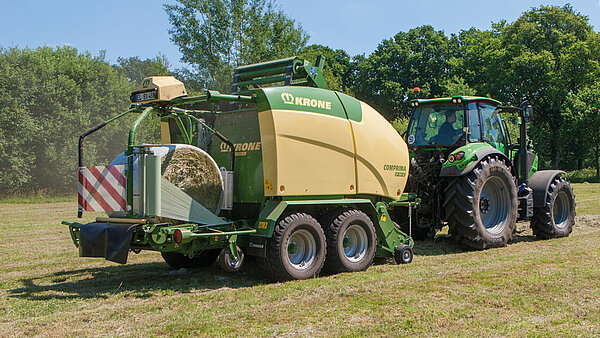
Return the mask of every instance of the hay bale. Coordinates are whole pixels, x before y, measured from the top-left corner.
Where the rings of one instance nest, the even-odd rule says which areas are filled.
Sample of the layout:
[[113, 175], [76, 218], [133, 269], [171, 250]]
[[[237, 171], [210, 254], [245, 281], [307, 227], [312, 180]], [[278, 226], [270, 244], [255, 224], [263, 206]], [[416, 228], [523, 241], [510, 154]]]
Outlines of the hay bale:
[[223, 189], [223, 181], [217, 165], [209, 155], [200, 149], [196, 147], [184, 145], [177, 145], [173, 148], [169, 149], [168, 153], [162, 157], [162, 163], [161, 170], [162, 176], [186, 193], [193, 199], [215, 214], [219, 213]]

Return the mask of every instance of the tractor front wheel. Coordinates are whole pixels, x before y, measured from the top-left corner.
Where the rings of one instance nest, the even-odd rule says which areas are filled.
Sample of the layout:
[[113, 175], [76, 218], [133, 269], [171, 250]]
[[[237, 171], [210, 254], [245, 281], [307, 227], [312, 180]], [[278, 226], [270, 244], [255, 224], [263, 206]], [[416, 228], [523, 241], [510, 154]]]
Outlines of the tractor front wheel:
[[534, 213], [531, 222], [531, 229], [538, 239], [547, 239], [568, 236], [572, 231], [575, 218], [575, 197], [572, 188], [567, 180], [562, 177], [556, 177], [549, 185], [544, 206], [534, 208]]
[[324, 264], [326, 255], [326, 242], [324, 232], [320, 224], [310, 215], [303, 213], [292, 213], [282, 217], [276, 225], [274, 229], [273, 236], [268, 240], [267, 247], [267, 254], [263, 261], [264, 266], [267, 271], [274, 279], [282, 281], [297, 279], [307, 279], [316, 276], [321, 270]]
[[451, 233], [459, 243], [471, 249], [482, 249], [505, 246], [512, 237], [515, 229], [517, 214], [517, 191], [514, 179], [510, 170], [503, 160], [497, 157], [489, 157], [483, 159], [471, 172], [464, 176], [451, 180], [445, 190], [445, 201], [444, 206], [447, 220]]

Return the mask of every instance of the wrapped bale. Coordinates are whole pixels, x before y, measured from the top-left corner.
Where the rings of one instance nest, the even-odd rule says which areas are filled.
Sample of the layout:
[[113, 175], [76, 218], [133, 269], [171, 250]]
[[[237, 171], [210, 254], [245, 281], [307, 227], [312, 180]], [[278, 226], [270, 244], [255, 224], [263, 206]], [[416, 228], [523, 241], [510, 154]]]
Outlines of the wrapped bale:
[[175, 145], [175, 147], [169, 147], [169, 152], [162, 157], [161, 173], [164, 178], [172, 183], [210, 211], [216, 214], [220, 213], [219, 212], [223, 190], [223, 181], [218, 167], [214, 160], [205, 152], [199, 148], [187, 145]]
[[[147, 148], [160, 158], [160, 170], [162, 178], [181, 190], [186, 195], [215, 215], [219, 213], [224, 190], [222, 177], [217, 164], [211, 156], [203, 150], [195, 146], [182, 144], [154, 145]], [[166, 205], [170, 211], [169, 216], [162, 214], [151, 214], [158, 217], [159, 222], [168, 222], [172, 220], [187, 221], [191, 213], [190, 204], [186, 201], [187, 197], [179, 195], [175, 196], [171, 195], [171, 199], [162, 199], [163, 209]], [[140, 160], [136, 155], [133, 166], [134, 192], [134, 213], [139, 213], [141, 200], [139, 196], [141, 179]], [[113, 160], [110, 164], [127, 164], [127, 159], [124, 152]], [[123, 217], [125, 212], [111, 212], [110, 217]]]

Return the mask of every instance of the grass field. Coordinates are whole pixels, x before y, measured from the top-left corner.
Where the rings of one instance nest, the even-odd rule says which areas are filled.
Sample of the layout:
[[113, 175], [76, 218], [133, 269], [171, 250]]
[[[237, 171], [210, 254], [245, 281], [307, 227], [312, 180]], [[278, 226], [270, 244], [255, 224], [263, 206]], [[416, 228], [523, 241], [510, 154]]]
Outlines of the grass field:
[[435, 242], [416, 242], [414, 263], [401, 266], [388, 263], [374, 265], [365, 272], [340, 274], [304, 281], [272, 284], [251, 261], [241, 273], [230, 275], [215, 267], [180, 275], [172, 274], [157, 252], [131, 253], [128, 265], [120, 265], [93, 258], [79, 258], [65, 226], [59, 225], [62, 219], [73, 219], [76, 210], [74, 201], [31, 204], [0, 204], [0, 336], [37, 335], [111, 335], [143, 336], [154, 335], [331, 335], [499, 335], [519, 336], [528, 335], [600, 335], [600, 184], [575, 184], [578, 214], [575, 228], [571, 237], [537, 242], [523, 223], [519, 225], [520, 232], [508, 247], [477, 252], [462, 252], [452, 243], [442, 238]]

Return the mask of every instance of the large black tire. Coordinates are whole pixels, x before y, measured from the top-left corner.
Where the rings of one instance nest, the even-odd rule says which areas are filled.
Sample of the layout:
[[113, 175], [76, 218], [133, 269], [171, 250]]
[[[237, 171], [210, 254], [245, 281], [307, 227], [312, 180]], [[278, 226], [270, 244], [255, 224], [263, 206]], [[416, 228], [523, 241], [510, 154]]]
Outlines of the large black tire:
[[445, 190], [445, 198], [444, 207], [450, 232], [460, 244], [467, 248], [480, 250], [488, 248], [505, 246], [511, 239], [515, 230], [517, 214], [517, 191], [515, 182], [510, 170], [501, 158], [495, 157], [489, 157], [481, 160], [479, 164], [468, 174], [451, 180]]
[[212, 249], [200, 252], [191, 258], [187, 256], [180, 253], [172, 252], [161, 252], [161, 254], [166, 263], [173, 268], [178, 269], [183, 268], [190, 269], [194, 268], [207, 267], [213, 264], [216, 260], [219, 254], [220, 250], [218, 249]]
[[530, 224], [534, 234], [539, 239], [548, 239], [568, 236], [572, 231], [575, 220], [575, 206], [576, 208], [575, 197], [572, 188], [567, 180], [562, 177], [555, 177], [551, 183], [548, 189], [545, 203], [543, 207], [538, 207], [534, 208], [533, 217]]
[[326, 242], [324, 233], [320, 224], [310, 215], [303, 213], [293, 213], [283, 216], [275, 226], [273, 236], [268, 240], [266, 256], [263, 260], [264, 267], [269, 275], [275, 280], [284, 281], [298, 279], [298, 280], [311, 278], [319, 274], [325, 261], [326, 253]]
[[372, 263], [375, 255], [376, 245], [376, 235], [373, 223], [369, 217], [362, 211], [350, 209], [336, 211], [332, 216], [332, 220], [326, 225], [327, 249], [327, 257], [325, 262], [324, 271], [331, 273], [335, 273], [366, 270]]

